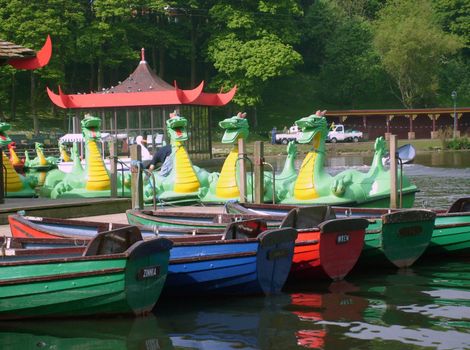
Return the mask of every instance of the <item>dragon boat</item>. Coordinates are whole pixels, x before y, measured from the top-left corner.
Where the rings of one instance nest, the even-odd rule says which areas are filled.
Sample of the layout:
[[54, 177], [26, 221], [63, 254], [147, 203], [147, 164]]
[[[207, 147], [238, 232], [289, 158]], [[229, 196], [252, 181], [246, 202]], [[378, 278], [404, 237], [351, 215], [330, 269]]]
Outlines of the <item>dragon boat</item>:
[[[293, 263], [290, 276], [290, 280], [325, 279], [338, 280], [344, 278], [355, 265], [363, 249], [365, 229], [369, 224], [367, 220], [355, 221], [334, 218], [330, 216], [328, 206], [318, 207], [295, 208], [283, 217], [277, 216], [263, 216], [269, 228], [293, 227], [299, 232], [295, 244]], [[242, 214], [173, 212], [169, 211], [127, 210], [128, 222], [139, 226], [152, 227], [156, 230], [165, 229], [169, 227], [177, 227], [187, 229], [222, 229], [227, 223], [250, 219], [259, 218], [257, 214], [247, 215]]]
[[[411, 209], [391, 211], [383, 208], [374, 215], [357, 215], [353, 217], [367, 217], [369, 221], [364, 240], [364, 247], [358, 262], [359, 265], [378, 265], [386, 267], [409, 267], [426, 252], [431, 245], [436, 217], [436, 213], [430, 210], [422, 209]], [[277, 204], [255, 204], [230, 202], [225, 205], [225, 210], [229, 213], [253, 217], [273, 219], [277, 217], [280, 221], [288, 212], [300, 206]], [[346, 213], [354, 209], [358, 213], [373, 209], [353, 208], [333, 207], [329, 210], [331, 217], [347, 217]]]
[[[375, 142], [375, 151], [372, 163], [368, 172], [364, 173], [353, 169], [349, 169], [334, 176], [330, 175], [324, 168], [326, 154], [325, 143], [328, 133], [328, 128], [325, 116], [326, 111], [317, 111], [315, 114], [302, 118], [294, 123], [303, 131], [297, 142], [305, 144], [312, 143], [312, 148], [304, 159], [298, 171], [298, 175], [294, 181], [281, 183], [276, 188], [278, 202], [288, 204], [325, 204], [337, 206], [372, 207], [390, 207], [390, 171], [384, 168], [382, 159], [386, 152], [386, 144], [383, 137], [377, 138]], [[409, 179], [399, 170], [397, 176], [402, 185], [400, 189], [404, 207], [409, 208], [413, 206], [415, 194], [418, 190], [416, 186], [410, 183]]]
[[120, 229], [103, 232], [97, 235], [83, 246], [77, 246], [76, 239], [45, 240], [4, 237], [1, 242], [2, 248], [0, 255], [0, 319], [6, 319], [111, 315], [126, 314], [141, 315], [149, 313], [155, 305], [161, 293], [167, 276], [169, 255], [172, 242], [164, 238], [160, 238], [144, 241], [137, 227], [128, 226]]
[[[209, 179], [209, 186], [202, 189], [200, 197], [202, 202], [209, 203], [223, 203], [229, 200], [240, 200], [239, 158], [238, 139], [246, 139], [249, 134], [249, 125], [246, 117], [246, 113], [239, 112], [237, 115], [223, 120], [218, 124], [224, 130], [224, 134], [222, 138], [222, 143], [227, 144], [233, 144], [231, 151], [225, 160], [220, 173], [216, 172], [210, 174]], [[288, 183], [296, 179], [297, 174], [294, 163], [296, 158], [297, 150], [294, 142], [290, 142], [287, 147], [288, 154], [282, 172], [277, 175], [267, 171], [264, 176], [264, 187], [263, 200], [268, 202], [273, 200], [273, 182], [277, 188], [278, 184]], [[252, 173], [247, 173], [247, 197], [250, 198], [253, 194], [253, 182]]]
[[[6, 197], [36, 197], [35, 186], [36, 186], [36, 182], [34, 178], [24, 176], [18, 173], [3, 150], [2, 152], [4, 188]], [[7, 132], [11, 127], [10, 123], [0, 122], [0, 146], [6, 148], [12, 141]]]
[[24, 159], [20, 159], [16, 152], [16, 143], [12, 141], [12, 142], [9, 143], [7, 147], [10, 155], [9, 159], [15, 170], [16, 171], [21, 174], [24, 174]]
[[[54, 169], [48, 172], [44, 184], [41, 189], [41, 196], [53, 198], [80, 198], [103, 197], [110, 197], [111, 193], [111, 179], [107, 168], [106, 167], [100, 151], [100, 142], [101, 134], [100, 129], [101, 123], [101, 119], [87, 114], [81, 122], [82, 132], [86, 144], [85, 161], [85, 166], [83, 169], [78, 152], [78, 147], [74, 143], [73, 156], [73, 164], [72, 171], [68, 173], [63, 172], [58, 169]], [[118, 173], [117, 179], [117, 183], [118, 194], [123, 197], [130, 197], [130, 174], [122, 173]]]
[[175, 203], [179, 201], [185, 202], [192, 201], [199, 201], [200, 189], [208, 186], [208, 179], [209, 173], [203, 169], [193, 165], [185, 148], [183, 142], [188, 139], [187, 126], [188, 122], [187, 119], [181, 116], [175, 111], [166, 122], [167, 132], [170, 139], [172, 151], [165, 161], [161, 168], [152, 172], [153, 175], [148, 178], [143, 190], [145, 203], [152, 203], [155, 199], [161, 203]]
[[26, 171], [48, 171], [54, 168], [57, 168], [58, 159], [52, 156], [46, 157], [44, 153], [44, 148], [43, 143], [35, 142], [35, 146], [36, 156], [33, 160], [29, 158], [29, 153], [25, 150], [25, 158], [24, 167]]
[[[204, 295], [213, 294], [226, 295], [275, 294], [279, 293], [287, 279], [291, 268], [297, 231], [292, 228], [267, 229], [266, 223], [262, 220], [247, 220], [229, 224], [222, 229], [162, 228], [148, 230], [144, 227], [141, 231], [143, 238], [151, 240], [156, 237], [166, 237], [174, 243], [170, 253], [169, 276], [166, 281], [164, 293], [170, 296], [181, 295]], [[129, 225], [69, 220], [48, 218], [22, 217], [17, 215], [9, 217], [13, 237], [33, 237], [38, 241], [33, 245], [37, 249], [44, 247], [59, 246], [76, 249], [79, 244], [85, 245], [89, 241], [100, 231], [108, 227], [123, 229]]]

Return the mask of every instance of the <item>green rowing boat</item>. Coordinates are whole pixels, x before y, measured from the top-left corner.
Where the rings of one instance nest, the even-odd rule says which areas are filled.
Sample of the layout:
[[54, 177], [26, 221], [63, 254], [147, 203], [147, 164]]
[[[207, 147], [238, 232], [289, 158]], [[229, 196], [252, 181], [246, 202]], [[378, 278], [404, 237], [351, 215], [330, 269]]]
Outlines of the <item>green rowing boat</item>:
[[363, 250], [359, 259], [359, 264], [376, 265], [388, 265], [392, 264], [399, 268], [411, 266], [416, 260], [422, 256], [428, 247], [432, 237], [436, 214], [428, 210], [415, 210], [413, 209], [384, 214], [379, 218], [371, 219], [365, 237]]
[[19, 239], [4, 238], [0, 251], [0, 319], [9, 319], [47, 317], [71, 317], [97, 315], [131, 314], [138, 315], [149, 313], [155, 305], [161, 293], [168, 272], [169, 251], [173, 243], [163, 237], [144, 241], [139, 229], [131, 225], [124, 228], [103, 232], [90, 241], [83, 253], [83, 247], [72, 247], [33, 249]]

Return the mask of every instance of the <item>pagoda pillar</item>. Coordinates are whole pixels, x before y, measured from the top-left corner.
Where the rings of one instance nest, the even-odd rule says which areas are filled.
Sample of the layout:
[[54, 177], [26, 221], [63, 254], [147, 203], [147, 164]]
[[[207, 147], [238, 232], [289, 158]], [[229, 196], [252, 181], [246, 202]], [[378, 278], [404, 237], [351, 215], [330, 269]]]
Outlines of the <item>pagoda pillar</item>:
[[415, 139], [415, 132], [413, 130], [413, 120], [418, 116], [416, 115], [407, 115], [405, 116], [409, 118], [409, 126], [410, 128], [408, 134], [408, 139], [410, 140]]

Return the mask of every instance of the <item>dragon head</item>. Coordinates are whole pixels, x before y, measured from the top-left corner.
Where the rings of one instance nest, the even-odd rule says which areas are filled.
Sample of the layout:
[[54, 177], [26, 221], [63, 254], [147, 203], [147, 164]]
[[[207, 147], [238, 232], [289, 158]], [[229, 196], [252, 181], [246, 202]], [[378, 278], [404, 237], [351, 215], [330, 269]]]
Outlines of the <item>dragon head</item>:
[[325, 116], [326, 111], [317, 111], [316, 113], [296, 121], [295, 124], [302, 130], [302, 134], [298, 141], [300, 143], [309, 143], [314, 139], [316, 144], [326, 137], [328, 130], [327, 122]]
[[7, 123], [3, 122], [1, 122], [0, 125], [0, 146], [5, 147], [13, 141], [11, 139], [6, 132], [7, 131], [11, 128], [11, 125]]
[[91, 116], [90, 114], [86, 114], [84, 118], [81, 122], [82, 132], [84, 138], [88, 140], [100, 140], [101, 138], [100, 125], [101, 127], [101, 119], [97, 117]]
[[167, 129], [170, 138], [172, 142], [179, 141], [185, 141], [188, 139], [188, 135], [186, 129], [188, 122], [186, 118], [182, 117], [176, 112], [170, 113], [170, 118], [166, 121]]
[[39, 142], [35, 142], [35, 148], [36, 152], [43, 152], [44, 148], [43, 144]]
[[222, 143], [228, 144], [235, 143], [240, 138], [246, 139], [249, 133], [249, 127], [247, 119], [245, 119], [246, 113], [239, 112], [236, 116], [234, 116], [225, 119], [219, 122], [219, 126], [225, 130], [222, 140]]

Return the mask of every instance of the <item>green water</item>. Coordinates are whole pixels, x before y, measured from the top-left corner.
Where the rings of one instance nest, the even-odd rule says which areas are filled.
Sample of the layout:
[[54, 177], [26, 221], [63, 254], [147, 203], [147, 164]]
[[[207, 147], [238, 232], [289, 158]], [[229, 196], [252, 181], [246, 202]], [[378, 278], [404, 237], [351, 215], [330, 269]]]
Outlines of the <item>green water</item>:
[[[437, 257], [431, 260], [419, 260], [412, 268], [404, 270], [354, 270], [343, 282], [329, 283], [309, 281], [287, 286], [283, 294], [272, 297], [260, 297], [205, 299], [160, 299], [152, 317], [133, 319], [129, 318], [8, 322], [0, 322], [0, 349], [147, 349], [200, 349], [209, 350], [232, 349], [407, 349], [470, 349], [470, 258]], [[470, 153], [451, 153], [416, 160], [415, 164], [406, 165], [404, 171], [420, 189], [414, 206], [446, 208], [457, 198], [470, 195]], [[367, 159], [343, 158], [331, 160], [327, 168], [333, 175], [351, 166], [367, 172]]]

